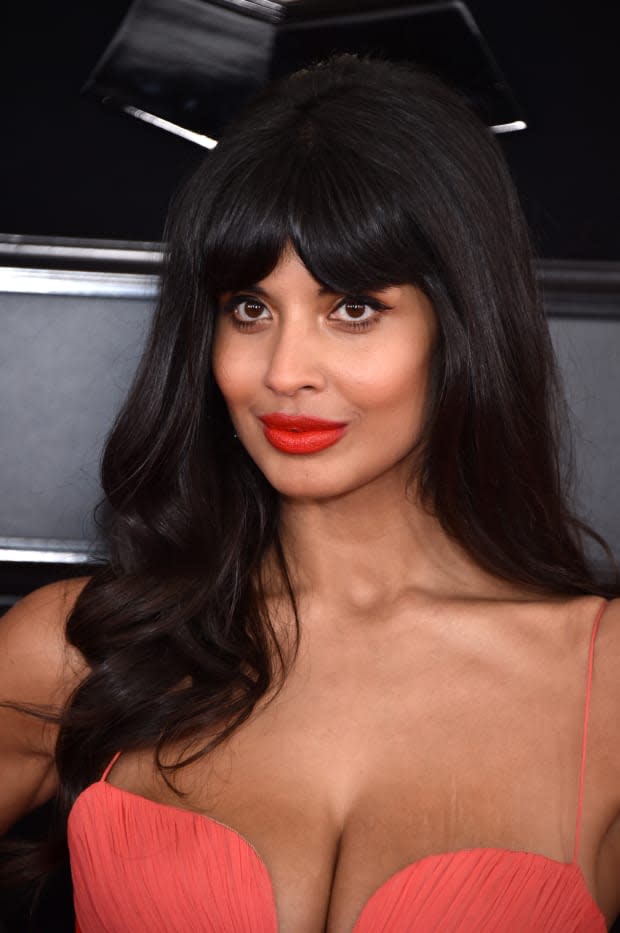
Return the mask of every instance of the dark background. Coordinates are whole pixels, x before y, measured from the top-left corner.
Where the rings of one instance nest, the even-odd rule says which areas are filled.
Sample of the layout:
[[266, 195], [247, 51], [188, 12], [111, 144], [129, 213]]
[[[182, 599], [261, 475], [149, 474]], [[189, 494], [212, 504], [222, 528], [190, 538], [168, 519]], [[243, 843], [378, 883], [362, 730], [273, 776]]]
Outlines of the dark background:
[[[208, 150], [106, 108], [80, 90], [116, 30], [129, 5], [128, 0], [39, 0], [11, 4], [3, 13], [4, 51], [0, 61], [2, 117], [2, 190], [0, 200], [0, 233], [160, 241], [167, 204], [174, 189], [202, 158], [208, 158]], [[469, 7], [524, 112], [528, 129], [498, 136], [513, 171], [533, 233], [537, 255], [546, 258], [620, 260], [620, 193], [619, 60], [620, 17], [616, 0], [565, 3], [540, 0], [470, 0]]]

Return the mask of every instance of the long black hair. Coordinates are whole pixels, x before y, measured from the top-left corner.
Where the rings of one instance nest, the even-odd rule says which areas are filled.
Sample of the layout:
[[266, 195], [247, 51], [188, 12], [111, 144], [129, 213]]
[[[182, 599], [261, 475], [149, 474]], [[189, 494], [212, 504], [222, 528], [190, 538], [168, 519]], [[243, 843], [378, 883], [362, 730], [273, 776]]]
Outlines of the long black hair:
[[[226, 128], [218, 144], [174, 199], [165, 231], [166, 255], [159, 300], [143, 359], [104, 449], [101, 476], [110, 518], [108, 533], [109, 558], [84, 587], [67, 622], [67, 638], [83, 655], [91, 670], [61, 714], [56, 756], [59, 777], [58, 822], [61, 851], [67, 815], [78, 792], [97, 779], [116, 749], [155, 748], [158, 754], [169, 744], [212, 737], [162, 775], [207, 753], [242, 723], [273, 684], [282, 683], [299, 641], [299, 612], [279, 535], [279, 496], [238, 441], [210, 363], [219, 294], [266, 278], [290, 242], [315, 279], [341, 294], [406, 282], [419, 286], [432, 302], [439, 322], [428, 409], [416, 470], [424, 501], [444, 528], [485, 569], [502, 578], [556, 594], [610, 594], [618, 589], [598, 580], [583, 551], [586, 528], [571, 511], [561, 457], [561, 400], [551, 343], [535, 279], [531, 241], [515, 188], [497, 140], [457, 92], [415, 65], [339, 54], [269, 85]], [[292, 656], [282, 648], [271, 619], [261, 571], [267, 551], [275, 554], [297, 627]]]

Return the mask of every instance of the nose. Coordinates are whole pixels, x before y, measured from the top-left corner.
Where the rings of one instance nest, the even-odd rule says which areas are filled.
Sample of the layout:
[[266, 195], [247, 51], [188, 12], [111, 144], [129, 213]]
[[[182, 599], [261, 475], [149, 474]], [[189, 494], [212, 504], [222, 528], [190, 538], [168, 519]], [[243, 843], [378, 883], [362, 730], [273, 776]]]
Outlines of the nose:
[[319, 389], [325, 385], [324, 367], [325, 363], [321, 340], [316, 328], [316, 321], [301, 316], [295, 320], [290, 318], [274, 330], [274, 335], [265, 375], [265, 384], [276, 393], [284, 395], [292, 395], [300, 389], [312, 388]]

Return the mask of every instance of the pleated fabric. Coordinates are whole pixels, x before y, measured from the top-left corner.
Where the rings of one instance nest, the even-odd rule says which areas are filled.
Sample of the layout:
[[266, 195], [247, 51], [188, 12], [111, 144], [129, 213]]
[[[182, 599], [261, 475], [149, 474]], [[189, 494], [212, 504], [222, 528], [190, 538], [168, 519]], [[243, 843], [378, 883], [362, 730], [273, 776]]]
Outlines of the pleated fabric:
[[[267, 866], [251, 843], [231, 827], [205, 815], [146, 799], [107, 783], [105, 777], [118, 757], [117, 752], [100, 780], [86, 788], [77, 798], [68, 817], [68, 837], [76, 917], [76, 933], [278, 933], [278, 918], [273, 888]], [[426, 856], [391, 875], [371, 896], [355, 922], [352, 933], [507, 933], [607, 933], [606, 920], [590, 893], [577, 860], [582, 807], [587, 731], [595, 636], [606, 600], [597, 614], [592, 630], [589, 651], [574, 852], [572, 862], [563, 862], [535, 853], [498, 848], [465, 849]]]
[[604, 933], [607, 929], [605, 919], [588, 890], [580, 868], [574, 863], [564, 863], [533, 853], [482, 847], [429, 856], [399, 872], [379, 888], [366, 905], [351, 933], [477, 933], [481, 931], [531, 933]]
[[[274, 895], [267, 867], [249, 843], [232, 829], [202, 815], [150, 801], [100, 781], [83, 791], [72, 810], [70, 821], [70, 848], [78, 933], [277, 933], [278, 927]], [[472, 933], [480, 931], [550, 933], [605, 933], [606, 921], [590, 895], [578, 864], [559, 862], [537, 854], [484, 847], [428, 856], [394, 874], [373, 894], [359, 916], [351, 933]]]
[[257, 933], [277, 933], [273, 894], [269, 874], [262, 860], [248, 842], [230, 828], [197, 813], [153, 802], [100, 781], [87, 788], [75, 802], [69, 817], [68, 834], [77, 928], [82, 933], [221, 933], [225, 931], [251, 931]]

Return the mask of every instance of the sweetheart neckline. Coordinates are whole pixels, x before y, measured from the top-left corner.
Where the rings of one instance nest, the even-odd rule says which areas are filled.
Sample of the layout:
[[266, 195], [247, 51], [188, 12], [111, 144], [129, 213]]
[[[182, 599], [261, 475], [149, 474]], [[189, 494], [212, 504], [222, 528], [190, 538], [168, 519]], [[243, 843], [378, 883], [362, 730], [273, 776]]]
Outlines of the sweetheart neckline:
[[[394, 872], [371, 893], [360, 910], [350, 933], [356, 933], [371, 902], [390, 884], [403, 873], [413, 871], [417, 866], [435, 859], [459, 857], [467, 854], [484, 852], [510, 855], [523, 856], [553, 864], [562, 868], [576, 871], [580, 885], [591, 906], [602, 922], [604, 929], [608, 931], [606, 918], [590, 891], [580, 865], [576, 862], [565, 862], [539, 853], [493, 846], [464, 848], [429, 854], [408, 864]], [[69, 813], [69, 820], [77, 804], [88, 792], [100, 787], [110, 788], [117, 794], [140, 802], [145, 805], [151, 805], [173, 813], [188, 814], [190, 818], [197, 818], [207, 824], [214, 824], [233, 835], [253, 853], [262, 869], [269, 884], [276, 929], [279, 928], [276, 897], [270, 872], [266, 862], [251, 842], [241, 833], [233, 827], [207, 814], [157, 801], [117, 786], [106, 780], [98, 780], [81, 791], [74, 800]]]

